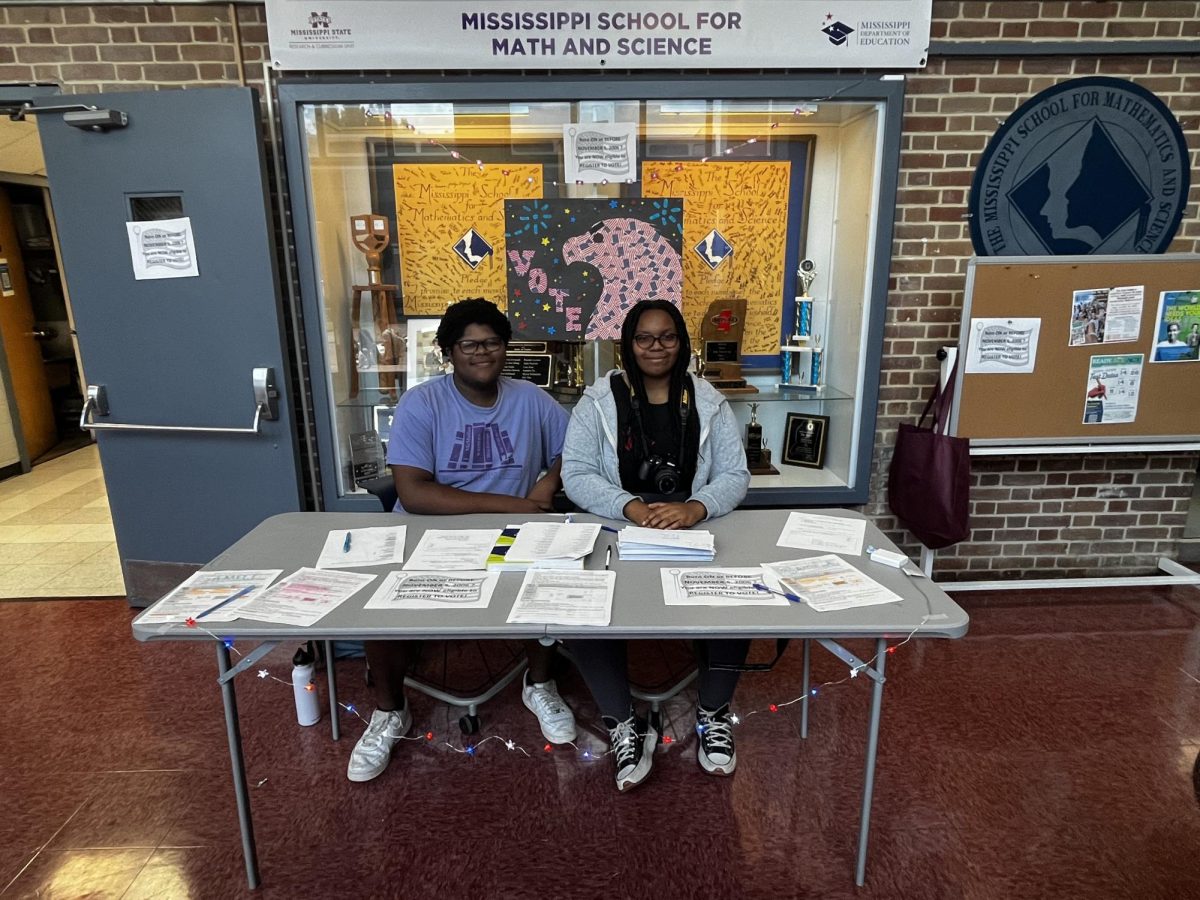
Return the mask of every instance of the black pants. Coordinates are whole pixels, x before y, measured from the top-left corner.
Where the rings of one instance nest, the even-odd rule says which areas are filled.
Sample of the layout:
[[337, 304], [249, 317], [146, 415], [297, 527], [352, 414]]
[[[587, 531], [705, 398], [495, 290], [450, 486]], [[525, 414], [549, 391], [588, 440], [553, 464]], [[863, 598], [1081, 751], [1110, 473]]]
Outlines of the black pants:
[[[567, 645], [603, 716], [621, 721], [628, 718], [632, 703], [628, 674], [627, 640], [584, 639], [569, 641]], [[711, 668], [711, 665], [742, 665], [748, 654], [750, 641], [746, 639], [696, 640], [699, 669], [699, 703], [704, 709], [715, 710], [731, 702], [740, 672]]]

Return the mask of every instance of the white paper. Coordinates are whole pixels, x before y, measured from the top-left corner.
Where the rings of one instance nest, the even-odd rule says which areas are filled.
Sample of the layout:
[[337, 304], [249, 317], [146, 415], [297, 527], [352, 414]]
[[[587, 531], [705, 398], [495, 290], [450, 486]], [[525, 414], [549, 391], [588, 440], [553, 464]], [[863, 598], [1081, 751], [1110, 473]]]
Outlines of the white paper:
[[1134, 422], [1136, 418], [1144, 358], [1143, 354], [1110, 355], [1090, 357], [1089, 375], [1085, 388], [1083, 424], [1105, 424]]
[[578, 123], [563, 125], [565, 179], [568, 184], [581, 183], [600, 184], [604, 183], [623, 184], [637, 178], [637, 123]]
[[291, 574], [278, 584], [253, 598], [240, 607], [240, 617], [260, 621], [305, 626], [314, 624], [375, 579], [374, 575], [360, 573], [326, 570], [304, 567]]
[[1109, 290], [1103, 343], [1111, 343], [1137, 341], [1140, 336], [1140, 322], [1142, 317], [1144, 302], [1144, 285], [1116, 287]]
[[966, 373], [990, 373], [1003, 374], [1030, 373], [1034, 372], [1041, 322], [1041, 318], [973, 318], [970, 322], [970, 329], [965, 368]]
[[135, 280], [145, 280], [190, 277], [199, 277], [198, 264], [190, 217], [172, 219], [132, 222], [127, 222], [127, 231]]
[[487, 558], [501, 536], [501, 529], [430, 529], [425, 532], [403, 568], [409, 571], [469, 571], [486, 569]]
[[866, 521], [860, 518], [843, 518], [825, 515], [791, 512], [775, 546], [856, 555], [862, 555]]
[[386, 576], [383, 582], [365, 605], [365, 609], [479, 609], [488, 608], [500, 573], [454, 573], [393, 571]]
[[552, 559], [579, 559], [591, 553], [600, 531], [600, 524], [580, 523], [528, 522], [519, 526], [518, 534], [505, 557], [508, 562], [532, 561]]
[[[317, 569], [348, 568], [392, 564], [399, 564], [403, 562], [406, 534], [406, 525], [334, 530], [329, 532], [317, 563]], [[351, 540], [347, 548], [347, 535]]]
[[718, 567], [672, 568], [665, 567], [660, 570], [665, 605], [733, 606], [788, 605], [788, 600], [776, 594], [755, 588], [754, 583], [765, 584], [762, 567], [740, 567], [726, 568]]
[[836, 555], [830, 554], [816, 557], [763, 564], [764, 576], [769, 587], [797, 594], [811, 607], [819, 612], [877, 605], [902, 601], [901, 597], [868, 577]]
[[168, 622], [183, 623], [187, 618], [199, 616], [206, 611], [248, 589], [249, 593], [203, 616], [200, 622], [226, 622], [237, 618], [238, 610], [282, 574], [282, 569], [261, 570], [198, 571], [152, 606], [139, 617], [139, 624], [147, 624]]
[[604, 626], [610, 623], [616, 572], [590, 570], [563, 572], [548, 570], [528, 570], [517, 598], [507, 619], [508, 623], [526, 623], [595, 626]]

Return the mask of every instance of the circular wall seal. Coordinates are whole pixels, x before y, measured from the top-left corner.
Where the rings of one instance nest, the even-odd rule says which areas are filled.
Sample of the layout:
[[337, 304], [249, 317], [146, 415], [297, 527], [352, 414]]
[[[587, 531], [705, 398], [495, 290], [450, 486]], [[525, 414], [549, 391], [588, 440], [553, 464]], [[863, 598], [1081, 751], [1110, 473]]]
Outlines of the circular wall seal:
[[989, 256], [1163, 253], [1175, 234], [1188, 198], [1189, 156], [1183, 133], [1171, 111], [1152, 93], [1133, 82], [1105, 77], [1087, 77], [1060, 83], [1034, 96], [1010, 115], [988, 143], [974, 175], [969, 203], [971, 240], [978, 255]]

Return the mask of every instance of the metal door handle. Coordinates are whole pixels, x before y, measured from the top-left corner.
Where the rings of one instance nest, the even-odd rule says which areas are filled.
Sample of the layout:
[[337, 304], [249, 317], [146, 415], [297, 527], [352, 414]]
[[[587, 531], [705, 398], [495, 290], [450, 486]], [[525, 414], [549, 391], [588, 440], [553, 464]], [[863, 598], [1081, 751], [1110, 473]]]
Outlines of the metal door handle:
[[226, 434], [258, 434], [261, 419], [274, 420], [278, 418], [277, 405], [278, 392], [275, 387], [273, 368], [255, 368], [252, 372], [255, 406], [253, 421], [249, 427], [226, 427], [99, 423], [89, 420], [89, 413], [99, 416], [108, 416], [109, 410], [105, 385], [88, 385], [86, 400], [81, 413], [79, 427], [88, 431], [111, 430], [185, 433]]

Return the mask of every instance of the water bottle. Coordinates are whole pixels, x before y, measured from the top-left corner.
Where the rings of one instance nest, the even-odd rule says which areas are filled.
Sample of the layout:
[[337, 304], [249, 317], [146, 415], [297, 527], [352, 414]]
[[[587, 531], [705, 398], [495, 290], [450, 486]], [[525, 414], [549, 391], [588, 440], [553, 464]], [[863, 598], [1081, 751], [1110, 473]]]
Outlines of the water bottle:
[[319, 701], [313, 680], [314, 674], [314, 656], [304, 647], [299, 647], [293, 658], [292, 682], [298, 724], [308, 726], [318, 723], [320, 717]]

